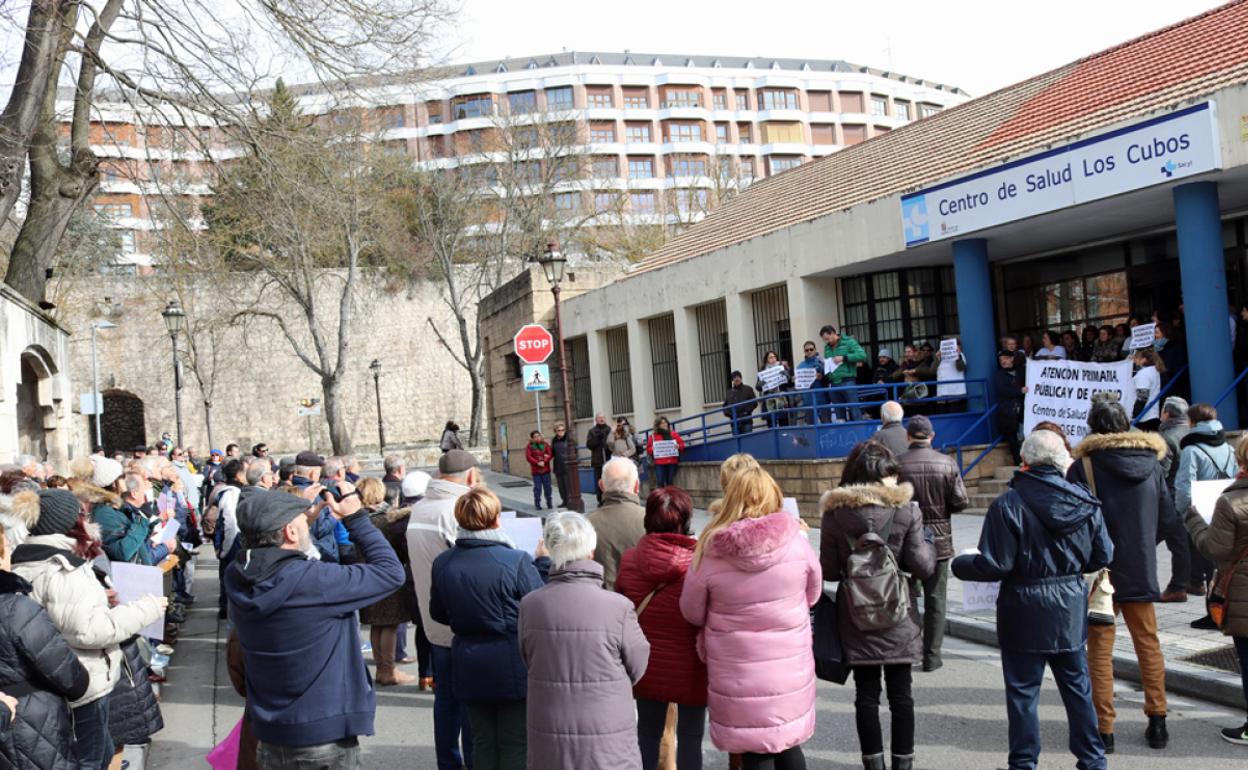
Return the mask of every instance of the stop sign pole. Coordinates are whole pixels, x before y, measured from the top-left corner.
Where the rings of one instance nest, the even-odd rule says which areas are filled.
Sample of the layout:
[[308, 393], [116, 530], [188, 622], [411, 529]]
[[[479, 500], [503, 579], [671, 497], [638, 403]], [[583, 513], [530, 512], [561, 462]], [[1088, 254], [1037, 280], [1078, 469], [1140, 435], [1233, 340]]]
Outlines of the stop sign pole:
[[[519, 329], [513, 339], [513, 347], [518, 358], [525, 364], [534, 365], [541, 364], [548, 360], [553, 351], [554, 345], [552, 336], [546, 328], [538, 324], [527, 324]], [[536, 430], [542, 432], [541, 391], [534, 391], [535, 402]]]

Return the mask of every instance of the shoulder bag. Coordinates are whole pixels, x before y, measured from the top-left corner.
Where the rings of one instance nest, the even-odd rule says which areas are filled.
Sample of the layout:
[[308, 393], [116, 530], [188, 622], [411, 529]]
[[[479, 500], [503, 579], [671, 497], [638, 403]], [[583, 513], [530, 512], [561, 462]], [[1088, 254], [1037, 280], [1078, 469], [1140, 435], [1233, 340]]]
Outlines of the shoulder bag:
[[[1084, 576], [1089, 586], [1088, 605], [1088, 623], [1095, 625], [1114, 625], [1116, 621], [1112, 598], [1114, 591], [1110, 578], [1110, 570], [1106, 567]], [[1098, 495], [1094, 477], [1093, 464], [1090, 456], [1085, 455], [1082, 459], [1084, 474], [1089, 488], [1093, 495]]]

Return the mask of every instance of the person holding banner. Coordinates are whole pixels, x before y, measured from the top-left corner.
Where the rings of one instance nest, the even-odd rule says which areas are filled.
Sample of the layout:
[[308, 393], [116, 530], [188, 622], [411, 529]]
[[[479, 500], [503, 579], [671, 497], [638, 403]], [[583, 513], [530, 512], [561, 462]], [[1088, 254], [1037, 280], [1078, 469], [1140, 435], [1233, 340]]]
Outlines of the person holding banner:
[[789, 415], [785, 410], [788, 406], [788, 400], [780, 394], [790, 388], [793, 376], [788, 363], [780, 360], [775, 350], [765, 352], [764, 361], [760, 364], [755, 389], [765, 400], [760, 403], [769, 427], [787, 426], [791, 423]]
[[679, 457], [685, 446], [682, 437], [672, 430], [669, 422], [664, 416], [655, 420], [652, 432], [647, 441], [646, 452], [653, 461], [655, 472], [655, 489], [674, 485], [675, 476], [679, 466]]
[[1014, 352], [1003, 349], [998, 352], [999, 367], [994, 373], [993, 386], [997, 409], [995, 419], [998, 432], [1007, 443], [1015, 466], [1021, 463], [1019, 429], [1021, 424], [1024, 400], [1027, 389], [1024, 383], [1025, 370], [1021, 370], [1016, 366], [1017, 360]]
[[820, 356], [815, 342], [808, 340], [803, 345], [803, 358], [796, 366], [794, 372], [794, 389], [800, 391], [809, 391], [801, 397], [803, 411], [798, 414], [807, 425], [815, 425], [820, 421], [817, 412], [817, 407], [826, 402], [826, 394], [818, 391], [825, 383], [823, 372], [823, 360]]
[[[825, 373], [828, 385], [834, 389], [829, 392], [830, 403], [857, 404], [858, 398], [856, 388], [857, 366], [866, 361], [866, 353], [858, 342], [850, 336], [841, 334], [833, 325], [824, 325], [819, 332], [824, 342]], [[862, 420], [861, 412], [857, 407], [845, 409], [837, 409], [838, 420]]]
[[1057, 334], [1050, 331], [1045, 331], [1042, 336], [1042, 345], [1031, 357], [1036, 360], [1065, 360], [1068, 356], [1067, 352], [1064, 346], [1059, 343]]
[[[1174, 485], [1176, 510], [1185, 514], [1191, 504], [1193, 484], [1200, 481], [1228, 480], [1234, 477], [1237, 471], [1234, 446], [1227, 441], [1222, 424], [1217, 418], [1216, 409], [1208, 404], [1192, 404], [1188, 410], [1187, 417], [1191, 430], [1179, 441], [1180, 453]], [[1201, 555], [1193, 543], [1189, 541], [1191, 556], [1187, 592], [1196, 596], [1204, 596], [1214, 575], [1213, 563]], [[1210, 617], [1206, 615], [1192, 622], [1192, 627], [1207, 630], [1216, 628]]]

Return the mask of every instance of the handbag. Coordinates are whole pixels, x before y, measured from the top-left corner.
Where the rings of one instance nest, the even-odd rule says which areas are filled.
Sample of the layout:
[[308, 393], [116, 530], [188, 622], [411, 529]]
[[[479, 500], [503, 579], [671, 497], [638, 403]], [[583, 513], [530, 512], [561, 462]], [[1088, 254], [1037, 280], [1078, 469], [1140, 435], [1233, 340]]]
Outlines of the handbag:
[[[1088, 623], [1095, 625], [1112, 625], [1116, 623], [1112, 597], [1114, 592], [1108, 566], [1084, 577], [1089, 584], [1088, 607]], [[1093, 495], [1097, 494], [1092, 462], [1090, 456], [1084, 456], [1082, 460], [1085, 478]]]
[[812, 648], [815, 664], [815, 672], [818, 679], [844, 685], [850, 675], [850, 667], [845, 658], [841, 637], [835, 596], [825, 589], [813, 608], [812, 631]]
[[1229, 569], [1223, 571], [1219, 571], [1215, 577], [1213, 587], [1209, 594], [1207, 605], [1209, 615], [1220, 630], [1224, 630], [1230, 599], [1230, 590], [1232, 581], [1241, 564], [1248, 558], [1248, 546], [1245, 546], [1236, 556]]

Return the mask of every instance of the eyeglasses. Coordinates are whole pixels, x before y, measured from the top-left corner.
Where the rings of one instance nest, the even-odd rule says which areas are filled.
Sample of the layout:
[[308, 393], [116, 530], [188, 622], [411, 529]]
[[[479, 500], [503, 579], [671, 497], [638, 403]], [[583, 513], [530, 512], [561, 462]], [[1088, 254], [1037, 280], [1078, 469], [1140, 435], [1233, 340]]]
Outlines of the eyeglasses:
[[809, 352], [814, 352], [817, 350], [813, 347], [809, 347], [804, 349], [804, 352], [811, 353]]

